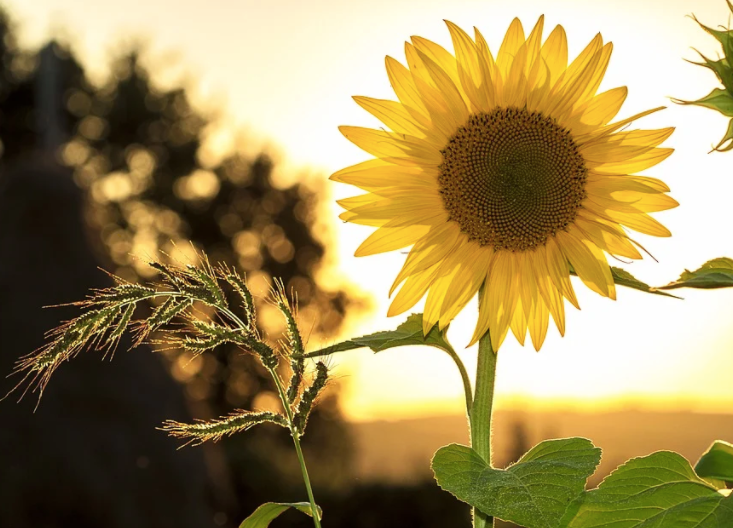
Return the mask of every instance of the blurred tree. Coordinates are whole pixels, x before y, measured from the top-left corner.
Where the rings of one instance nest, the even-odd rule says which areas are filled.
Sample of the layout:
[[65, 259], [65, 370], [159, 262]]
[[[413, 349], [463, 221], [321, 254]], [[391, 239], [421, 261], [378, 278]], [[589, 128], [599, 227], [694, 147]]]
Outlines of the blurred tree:
[[[273, 162], [263, 153], [251, 159], [236, 151], [213, 166], [204, 166], [199, 157], [209, 119], [192, 108], [185, 88], [162, 90], [155, 87], [140, 60], [140, 49], [123, 55], [115, 62], [109, 82], [99, 87], [90, 84], [68, 48], [54, 43], [48, 47], [64, 70], [58, 88], [64, 97], [56, 107], [41, 108], [33, 90], [50, 88], [38, 67], [39, 54], [17, 49], [7, 15], [0, 14], [0, 138], [3, 148], [0, 169], [37, 155], [36, 147], [44, 140], [38, 133], [52, 114], [61, 125], [49, 141], [58, 143], [57, 159], [70, 168], [78, 185], [87, 192], [86, 216], [91, 238], [105, 267], [131, 280], [146, 274], [145, 257], [164, 250], [173, 260], [191, 258], [194, 248], [247, 273], [255, 291], [267, 293], [272, 277], [280, 277], [297, 292], [301, 318], [314, 335], [329, 336], [337, 330], [349, 305], [361, 301], [340, 290], [328, 290], [314, 278], [326, 250], [315, 234], [316, 192], [301, 184], [281, 188], [273, 182]], [[234, 493], [229, 513], [235, 521], [264, 500], [302, 499], [297, 466], [287, 433], [262, 426], [221, 444], [226, 456], [218, 464], [218, 479], [232, 481]], [[224, 346], [214, 355], [193, 359], [175, 350], [164, 351], [173, 377], [184, 383], [196, 417], [224, 415], [234, 408], [268, 407], [273, 401], [266, 378], [251, 358]], [[312, 461], [314, 484], [326, 490], [339, 488], [351, 472], [351, 443], [339, 410], [337, 398], [331, 390], [313, 415], [303, 448]], [[276, 340], [282, 327], [271, 306], [263, 302], [260, 307], [265, 331]], [[283, 482], [292, 482], [293, 488], [283, 488]]]
[[[132, 279], [149, 272], [143, 257], [164, 251], [172, 260], [194, 258], [193, 248], [204, 251], [214, 261], [223, 262], [247, 272], [254, 290], [267, 294], [273, 277], [280, 278], [298, 294], [301, 321], [319, 335], [331, 335], [337, 330], [352, 299], [343, 291], [328, 291], [315, 282], [315, 273], [324, 255], [324, 245], [314, 236], [316, 198], [314, 192], [301, 184], [279, 189], [272, 180], [273, 163], [264, 153], [251, 160], [235, 152], [214, 167], [202, 167], [198, 157], [208, 119], [191, 108], [185, 89], [156, 90], [140, 60], [138, 50], [118, 58], [110, 83], [91, 94], [81, 89], [68, 92], [67, 108], [77, 116], [76, 135], [61, 151], [64, 161], [75, 168], [78, 182], [90, 191], [89, 217], [118, 273]], [[175, 377], [186, 384], [198, 416], [219, 416], [235, 408], [268, 407], [275, 399], [267, 376], [250, 356], [242, 355], [235, 347], [223, 346], [214, 354], [195, 358], [175, 350], [166, 351]], [[299, 482], [298, 469], [287, 434], [277, 429], [259, 428], [223, 443], [236, 494], [244, 503], [244, 510], [234, 513], [240, 516], [281, 489], [283, 481]], [[307, 456], [329, 460], [312, 471], [315, 484], [337, 488], [350, 472], [351, 449], [334, 394], [325, 398], [313, 416], [309, 436], [319, 436], [318, 443], [306, 438]], [[279, 314], [265, 301], [259, 306], [267, 335], [277, 340], [283, 328]], [[264, 470], [265, 465], [281, 468], [282, 472]]]
[[[16, 406], [11, 400], [0, 406], [0, 469], [0, 526], [19, 528], [105, 527], [176, 528], [200, 528], [214, 525], [206, 467], [201, 453], [174, 453], [175, 443], [153, 430], [161, 421], [174, 415], [190, 421], [182, 389], [170, 377], [161, 361], [150, 354], [125, 355], [113, 371], [90, 354], [63, 369], [35, 413], [33, 396]], [[0, 11], [0, 133], [4, 151], [0, 161], [0, 372], [0, 395], [6, 394], [18, 380], [4, 379], [19, 356], [42, 345], [44, 333], [73, 312], [68, 306], [54, 312], [42, 306], [74, 301], [84, 296], [90, 287], [103, 287], [110, 279], [100, 272], [84, 235], [82, 194], [72, 181], [71, 172], [54, 161], [54, 151], [68, 139], [68, 115], [61, 101], [66, 86], [88, 89], [81, 66], [53, 42], [34, 55], [16, 50], [7, 17]]]

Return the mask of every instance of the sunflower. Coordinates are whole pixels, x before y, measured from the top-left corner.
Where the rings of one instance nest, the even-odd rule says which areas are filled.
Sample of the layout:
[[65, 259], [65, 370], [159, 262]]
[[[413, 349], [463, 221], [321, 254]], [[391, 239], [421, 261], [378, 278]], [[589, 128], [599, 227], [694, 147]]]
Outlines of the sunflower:
[[423, 318], [425, 334], [437, 323], [442, 330], [479, 291], [479, 317], [471, 345], [490, 330], [492, 346], [497, 351], [510, 329], [523, 346], [528, 329], [535, 349], [542, 347], [551, 315], [562, 336], [565, 329], [564, 299], [579, 308], [570, 278], [571, 271], [596, 293], [615, 300], [615, 286], [606, 255], [641, 260], [640, 245], [631, 238], [627, 229], [654, 236], [670, 236], [670, 232], [647, 213], [671, 209], [679, 204], [665, 193], [670, 189], [657, 178], [634, 175], [659, 163], [670, 155], [673, 149], [657, 147], [672, 134], [674, 128], [626, 131], [627, 124], [662, 107], [610, 124], [628, 94], [624, 86], [597, 94], [613, 49], [598, 34], [568, 67], [566, 31], [559, 24], [542, 43], [543, 16], [526, 39], [520, 20], [512, 21], [495, 59], [478, 29], [473, 39], [453, 23], [447, 22], [456, 56], [425, 38], [413, 37], [405, 46], [408, 68], [389, 56], [385, 65], [398, 101], [354, 97], [358, 104], [382, 121], [391, 131], [346, 126], [339, 128], [346, 138], [376, 158], [335, 172], [330, 179], [359, 187], [367, 193], [340, 201], [344, 221], [378, 227], [355, 251], [360, 257], [412, 246], [389, 294], [400, 288], [387, 313], [392, 317], [409, 309], [427, 294]]

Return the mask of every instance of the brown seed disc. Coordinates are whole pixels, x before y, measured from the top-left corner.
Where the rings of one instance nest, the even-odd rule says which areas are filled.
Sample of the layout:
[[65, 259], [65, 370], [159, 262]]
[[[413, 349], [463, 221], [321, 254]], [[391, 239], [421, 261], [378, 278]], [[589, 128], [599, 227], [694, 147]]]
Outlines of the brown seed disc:
[[570, 134], [553, 119], [524, 108], [496, 108], [491, 112], [472, 115], [464, 126], [460, 127], [442, 151], [443, 157], [439, 179], [440, 193], [451, 220], [456, 221], [468, 236], [483, 246], [491, 246], [496, 250], [525, 251], [545, 244], [549, 237], [573, 222], [585, 194], [587, 171], [584, 160]]

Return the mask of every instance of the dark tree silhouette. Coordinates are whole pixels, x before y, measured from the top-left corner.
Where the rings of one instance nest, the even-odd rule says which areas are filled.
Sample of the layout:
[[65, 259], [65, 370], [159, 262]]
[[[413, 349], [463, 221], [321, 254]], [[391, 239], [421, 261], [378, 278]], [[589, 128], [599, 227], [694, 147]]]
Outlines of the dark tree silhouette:
[[[63, 370], [35, 413], [33, 395], [17, 406], [11, 399], [0, 406], [0, 467], [0, 525], [21, 528], [99, 527], [196, 528], [215, 525], [206, 468], [201, 453], [174, 453], [175, 443], [153, 430], [160, 421], [174, 415], [190, 420], [181, 388], [170, 377], [161, 361], [149, 353], [122, 357], [114, 371], [89, 354]], [[71, 302], [84, 296], [90, 287], [104, 286], [109, 279], [100, 272], [84, 235], [82, 194], [72, 181], [71, 171], [54, 162], [54, 150], [68, 138], [67, 119], [61, 96], [66, 86], [86, 87], [81, 67], [61, 48], [51, 43], [34, 56], [15, 50], [6, 17], [0, 13], [0, 38], [4, 53], [0, 66], [0, 137], [3, 141], [3, 155], [0, 162], [0, 366], [0, 394], [6, 394], [18, 380], [4, 380], [18, 357], [42, 345], [44, 332], [72, 314], [68, 308], [54, 312], [42, 309], [43, 305]]]
[[[64, 147], [65, 159], [75, 168], [79, 181], [91, 191], [90, 213], [107, 254], [118, 267], [117, 272], [131, 278], [146, 271], [145, 261], [136, 261], [131, 254], [187, 251], [189, 242], [213, 261], [224, 262], [254, 276], [264, 294], [273, 277], [282, 278], [288, 288], [297, 292], [301, 315], [319, 336], [329, 335], [337, 330], [352, 299], [343, 291], [325, 291], [315, 280], [315, 271], [324, 255], [324, 246], [314, 235], [316, 194], [301, 184], [279, 189], [272, 181], [273, 163], [264, 153], [251, 160], [236, 152], [214, 167], [202, 168], [197, 157], [207, 119], [192, 109], [184, 89], [157, 91], [152, 84], [135, 51], [118, 59], [112, 82], [93, 93], [71, 92], [67, 106], [79, 114], [76, 104], [89, 112], [78, 117], [77, 136]], [[225, 346], [189, 365], [190, 357], [175, 350], [167, 352], [178, 378], [186, 382], [199, 414], [211, 417], [225, 414], [234, 408], [249, 408], [268, 402], [269, 379], [253, 359], [230, 346]], [[264, 464], [279, 467], [297, 484], [297, 468], [288, 436], [281, 431], [261, 428], [224, 443], [235, 491], [247, 510], [282, 487], [283, 473], [263, 470]], [[315, 410], [309, 435], [320, 437], [317, 443], [305, 437], [308, 456], [326, 459], [317, 452], [328, 453], [329, 464], [319, 464], [313, 472], [314, 482], [337, 487], [349, 473], [351, 451], [346, 428], [341, 421], [333, 393]], [[261, 302], [267, 332], [274, 341], [281, 329], [279, 315], [268, 317], [270, 305]]]
[[[71, 232], [69, 236], [89, 239], [104, 267], [133, 280], [143, 272], [145, 255], [164, 250], [173, 258], [196, 249], [251, 275], [264, 295], [273, 277], [281, 277], [288, 288], [297, 289], [300, 311], [314, 335], [328, 336], [337, 330], [352, 299], [345, 291], [328, 291], [315, 282], [315, 272], [324, 255], [324, 247], [315, 235], [315, 192], [300, 184], [284, 188], [273, 185], [273, 162], [264, 154], [251, 159], [235, 151], [215, 167], [203, 167], [197, 158], [208, 119], [191, 107], [185, 89], [156, 90], [136, 51], [122, 55], [114, 64], [112, 77], [103, 87], [92, 86], [68, 48], [53, 42], [38, 53], [17, 49], [7, 15], [0, 15], [0, 137], [3, 149], [0, 167], [5, 173], [26, 162], [44, 159], [46, 169], [57, 161], [69, 167], [77, 184], [86, 192], [85, 213], [89, 233]], [[287, 433], [263, 427], [222, 443], [210, 453], [219, 489], [213, 491], [230, 499], [225, 508], [232, 523], [264, 501], [280, 499], [299, 500], [302, 494], [297, 465]], [[184, 384], [195, 415], [203, 418], [226, 414], [233, 409], [268, 405], [270, 386], [254, 361], [232, 348], [223, 347], [214, 354], [194, 361], [176, 350], [164, 351], [169, 369]], [[338, 488], [350, 472], [351, 443], [332, 388], [312, 417], [303, 448], [313, 463], [313, 481], [325, 490]], [[261, 304], [266, 329], [273, 340], [278, 339], [279, 321], [268, 316], [269, 305]], [[22, 344], [36, 346], [44, 331], [52, 326], [44, 319], [45, 327], [32, 330], [35, 338]], [[32, 350], [13, 346], [2, 351], [12, 359]], [[39, 67], [44, 53], [53, 55], [53, 71]], [[44, 297], [39, 305], [70, 301], [74, 299]], [[57, 263], [46, 257], [41, 265], [51, 270]], [[20, 328], [0, 329], [7, 337]], [[99, 285], [99, 279], [88, 278], [88, 287]], [[0, 182], [6, 186], [10, 178], [5, 174]], [[8, 285], [21, 278], [8, 276]], [[13, 250], [6, 245], [2, 250], [6, 255]], [[140, 388], [130, 384], [132, 394]], [[23, 197], [32, 205], [32, 195]], [[51, 168], [49, 174], [63, 171]]]

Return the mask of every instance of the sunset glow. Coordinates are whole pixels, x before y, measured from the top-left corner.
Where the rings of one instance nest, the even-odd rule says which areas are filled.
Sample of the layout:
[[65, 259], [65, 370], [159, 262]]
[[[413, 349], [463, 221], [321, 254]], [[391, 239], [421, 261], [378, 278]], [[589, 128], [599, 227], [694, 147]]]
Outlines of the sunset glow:
[[[403, 41], [416, 33], [452, 49], [443, 18], [467, 28], [477, 25], [495, 50], [514, 15], [530, 27], [544, 12], [547, 28], [562, 23], [568, 33], [571, 58], [600, 31], [615, 49], [601, 90], [627, 85], [630, 93], [618, 119], [664, 104], [668, 109], [643, 119], [638, 128], [677, 127], [665, 145], [677, 150], [668, 160], [644, 174], [664, 178], [681, 207], [655, 216], [673, 232], [673, 238], [636, 237], [655, 257], [625, 267], [641, 280], [657, 286], [675, 280], [683, 269], [694, 269], [708, 259], [733, 253], [733, 236], [722, 227], [729, 224], [733, 181], [729, 154], [707, 153], [725, 131], [726, 119], [714, 112], [674, 104], [667, 98], [698, 99], [717, 83], [712, 73], [684, 62], [699, 59], [692, 47], [709, 57], [717, 57], [718, 44], [686, 16], [692, 12], [710, 26], [728, 18], [725, 1], [639, 0], [557, 0], [550, 4], [536, 0], [505, 3], [463, 0], [452, 2], [400, 0], [318, 1], [253, 1], [177, 2], [173, 0], [131, 0], [123, 4], [90, 3], [85, 0], [12, 0], [7, 3], [20, 24], [21, 46], [36, 47], [54, 34], [68, 40], [98, 80], [108, 73], [94, 68], [123, 44], [140, 37], [151, 44], [149, 60], [161, 83], [190, 82], [198, 105], [221, 116], [204, 157], [235, 146], [253, 150], [265, 146], [278, 158], [281, 181], [308, 178], [324, 187], [322, 224], [325, 239], [333, 233], [331, 266], [320, 274], [325, 289], [351, 283], [373, 295], [373, 312], [351, 314], [341, 338], [393, 328], [405, 318], [387, 319], [388, 290], [406, 255], [397, 252], [360, 259], [352, 254], [373, 228], [340, 223], [334, 199], [353, 195], [352, 188], [325, 181], [332, 171], [369, 158], [340, 135], [338, 125], [381, 126], [351, 100], [352, 94], [394, 99], [384, 68], [385, 54], [403, 60]], [[733, 407], [733, 323], [733, 291], [704, 292], [678, 289], [681, 300], [649, 295], [619, 287], [615, 302], [577, 287], [581, 311], [568, 307], [566, 336], [562, 339], [552, 325], [540, 354], [509, 339], [500, 349], [497, 394], [498, 406], [523, 408], [570, 407], [581, 409], [622, 407], [729, 412]], [[352, 420], [386, 419], [462, 413], [462, 387], [450, 358], [435, 349], [403, 348], [375, 355], [367, 350], [347, 353], [331, 360], [343, 389], [344, 412]], [[474, 378], [476, 349], [465, 349], [476, 322], [475, 300], [452, 324], [448, 335]], [[189, 192], [206, 192], [203, 173]], [[313, 349], [330, 343], [310, 342]]]

